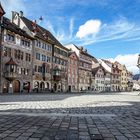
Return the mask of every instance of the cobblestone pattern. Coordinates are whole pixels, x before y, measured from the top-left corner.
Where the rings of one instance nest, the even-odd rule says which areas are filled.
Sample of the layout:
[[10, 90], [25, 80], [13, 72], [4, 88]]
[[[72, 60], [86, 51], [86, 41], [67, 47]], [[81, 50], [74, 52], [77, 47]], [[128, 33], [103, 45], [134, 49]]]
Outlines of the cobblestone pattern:
[[[0, 96], [0, 132], [0, 139], [7, 140], [140, 140], [140, 96], [137, 96], [137, 93], [132, 94], [128, 93], [116, 93], [115, 95], [110, 94], [100, 95], [64, 95], [53, 95], [53, 100], [50, 95], [42, 95], [38, 99], [38, 95], [22, 96], [24, 95], [4, 96]], [[40, 113], [52, 112], [65, 114], [65, 116], [54, 116], [50, 117], [48, 116], [27, 116], [26, 113]], [[9, 111], [10, 112], [23, 112], [26, 114], [24, 115], [8, 115], [4, 115], [4, 113]], [[94, 116], [94, 114], [114, 114], [117, 116], [109, 117]], [[67, 114], [77, 113], [80, 115], [77, 117], [71, 116], [67, 116]], [[93, 114], [93, 116], [84, 117], [79, 114]], [[46, 107], [48, 103], [51, 106]], [[71, 103], [72, 107], [69, 107]]]

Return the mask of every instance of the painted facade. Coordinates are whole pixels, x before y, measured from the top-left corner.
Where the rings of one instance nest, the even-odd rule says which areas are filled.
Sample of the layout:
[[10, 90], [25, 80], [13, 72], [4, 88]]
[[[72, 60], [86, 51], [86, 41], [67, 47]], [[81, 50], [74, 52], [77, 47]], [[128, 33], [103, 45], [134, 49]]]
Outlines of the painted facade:
[[1, 38], [2, 39], [1, 46], [1, 68], [2, 74], [0, 78], [1, 80], [1, 87], [0, 92], [3, 93], [7, 93], [30, 92], [30, 91], [32, 88], [32, 43], [32, 38], [27, 34], [8, 19], [4, 17], [3, 18], [1, 30], [2, 35]]
[[[128, 72], [125, 66], [117, 62], [113, 63], [107, 60], [100, 59], [99, 62], [94, 56], [90, 55], [84, 47], [78, 47], [73, 44], [66, 45], [65, 47], [46, 29], [38, 25], [36, 21], [32, 21], [24, 17], [22, 10], [18, 13], [13, 11], [12, 14], [12, 20], [3, 17], [4, 13], [5, 13], [3, 9], [0, 4], [0, 20], [1, 24], [0, 29], [1, 34], [0, 39], [0, 47], [1, 45], [0, 54], [0, 93], [33, 92], [50, 92], [83, 91], [91, 90], [106, 91], [126, 91], [131, 86], [132, 88], [132, 73]], [[73, 53], [69, 53], [71, 49]]]
[[68, 50], [52, 35], [49, 31], [38, 25], [35, 21], [31, 21], [25, 17], [23, 16], [23, 12], [18, 13], [14, 12], [13, 13], [13, 19], [14, 23], [15, 23], [23, 29], [30, 35], [33, 36], [34, 40], [33, 44], [33, 48], [32, 52], [34, 57], [33, 58], [33, 84], [33, 90], [37, 92], [42, 92], [51, 91], [55, 92], [66, 91], [67, 89], [67, 70], [68, 54]]
[[[3, 74], [1, 73], [3, 73], [2, 68], [2, 35], [3, 31], [2, 26], [1, 26], [0, 26], [0, 34], [1, 34], [0, 37], [0, 92], [1, 94], [3, 89], [1, 88], [3, 88], [2, 81], [3, 83], [2, 78]], [[1, 25], [2, 25], [3, 17], [3, 16], [5, 13], [5, 12], [0, 2], [0, 24]]]
[[52, 55], [53, 58], [52, 67], [54, 73], [52, 75], [52, 89], [55, 91], [62, 92], [66, 92], [68, 89], [68, 81], [67, 83], [68, 79], [68, 49], [64, 48], [61, 44], [59, 45], [54, 45]]
[[105, 91], [111, 91], [111, 69], [112, 65], [110, 64], [109, 66], [109, 62], [108, 64], [105, 60], [102, 59], [99, 59], [100, 64], [101, 64], [105, 71], [105, 83], [104, 81], [105, 85]]
[[111, 82], [111, 90], [114, 91], [121, 91], [121, 71], [115, 63], [112, 63], [112, 69]]
[[128, 87], [128, 81], [127, 77], [128, 75], [127, 74], [128, 72], [125, 66], [125, 65], [120, 64], [119, 62], [115, 62], [115, 63], [121, 71], [121, 79], [120, 77], [121, 81], [121, 85], [120, 90], [123, 91], [127, 91]]
[[78, 71], [79, 87], [79, 91], [87, 90], [91, 90], [92, 88], [92, 65], [93, 61], [92, 63], [93, 60], [96, 64], [97, 63], [97, 59], [96, 59], [87, 52], [87, 50], [82, 47], [77, 47], [77, 46], [73, 44], [69, 44], [69, 45], [64, 46], [67, 47], [67, 48], [73, 50], [71, 51], [75, 51], [76, 55], [77, 55], [79, 60]]
[[75, 52], [70, 51], [69, 54], [68, 69], [68, 91], [71, 92], [78, 92], [79, 91], [78, 88], [78, 84], [79, 86], [78, 81], [78, 58]]
[[92, 74], [95, 80], [94, 90], [93, 88], [93, 90], [101, 92], [101, 91], [105, 91], [105, 74], [106, 74], [104, 69], [101, 64], [97, 63], [98, 64], [94, 64], [92, 70]]

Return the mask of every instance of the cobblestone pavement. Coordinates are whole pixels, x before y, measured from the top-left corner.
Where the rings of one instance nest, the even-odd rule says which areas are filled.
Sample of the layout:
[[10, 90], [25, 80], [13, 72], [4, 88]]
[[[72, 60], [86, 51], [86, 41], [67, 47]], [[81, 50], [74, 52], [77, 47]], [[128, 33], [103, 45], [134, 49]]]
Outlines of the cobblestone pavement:
[[0, 95], [0, 139], [7, 140], [140, 140], [140, 96], [138, 96], [138, 92], [124, 92], [120, 93], [84, 94], [55, 94], [47, 95], [43, 94], [33, 95]]

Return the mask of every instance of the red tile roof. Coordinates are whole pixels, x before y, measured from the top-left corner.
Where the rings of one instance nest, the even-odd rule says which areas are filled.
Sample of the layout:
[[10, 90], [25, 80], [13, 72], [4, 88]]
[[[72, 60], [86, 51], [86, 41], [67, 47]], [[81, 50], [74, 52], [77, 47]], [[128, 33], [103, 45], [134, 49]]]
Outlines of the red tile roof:
[[15, 61], [14, 62], [12, 58], [4, 65], [17, 65]]

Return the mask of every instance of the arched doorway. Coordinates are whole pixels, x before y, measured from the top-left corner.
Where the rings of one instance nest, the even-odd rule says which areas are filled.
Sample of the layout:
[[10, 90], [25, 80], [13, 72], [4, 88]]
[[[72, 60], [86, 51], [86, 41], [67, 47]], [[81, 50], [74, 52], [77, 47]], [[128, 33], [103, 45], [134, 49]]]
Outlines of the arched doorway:
[[39, 90], [39, 83], [40, 82], [36, 81], [34, 83], [34, 91], [38, 92]]
[[40, 89], [42, 92], [45, 88], [45, 84], [46, 83], [42, 82], [40, 84]]
[[27, 81], [23, 83], [23, 90], [27, 91], [29, 94], [30, 90], [30, 82]]
[[18, 80], [14, 80], [13, 83], [13, 93], [17, 93], [20, 92], [20, 82]]
[[8, 93], [8, 90], [9, 84], [6, 80], [3, 84], [3, 93]]
[[47, 81], [46, 86], [46, 88], [49, 89], [49, 83]]
[[61, 89], [61, 85], [58, 85], [58, 90], [57, 88], [58, 92], [60, 92], [62, 88]]
[[58, 90], [57, 89], [57, 84], [55, 82], [54, 87], [54, 91]]

